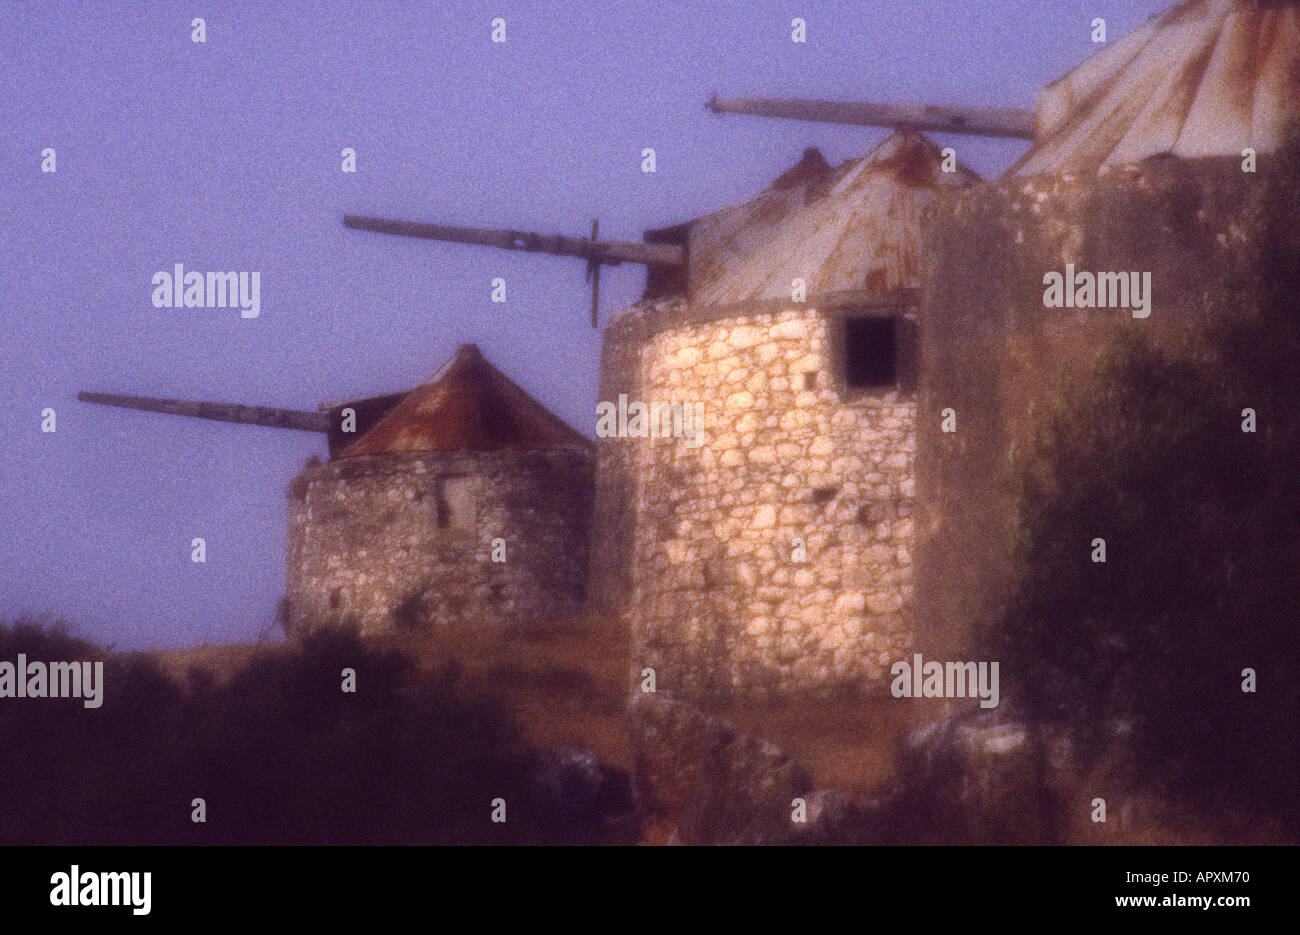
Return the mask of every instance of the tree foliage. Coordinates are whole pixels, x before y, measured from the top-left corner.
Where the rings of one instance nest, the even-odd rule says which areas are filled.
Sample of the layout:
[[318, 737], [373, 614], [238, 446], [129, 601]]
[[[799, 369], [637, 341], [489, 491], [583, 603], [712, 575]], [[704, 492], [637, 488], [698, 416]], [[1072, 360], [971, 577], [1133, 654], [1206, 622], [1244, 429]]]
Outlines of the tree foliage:
[[[991, 638], [1013, 691], [1035, 721], [1066, 727], [1086, 759], [1117, 752], [1130, 781], [1209, 810], [1229, 809], [1278, 821], [1300, 834], [1295, 775], [1300, 766], [1300, 636], [1300, 494], [1300, 272], [1294, 220], [1299, 216], [1300, 147], [1291, 146], [1277, 160], [1267, 184], [1253, 266], [1261, 274], [1239, 295], [1210, 296], [1213, 326], [1175, 351], [1129, 337], [1118, 343], [1074, 401], [1047, 420], [1020, 485], [1016, 556], [1018, 583]], [[1093, 562], [1095, 539], [1105, 539], [1106, 562]], [[1256, 674], [1256, 692], [1242, 691], [1248, 668]], [[1244, 431], [1248, 408], [1255, 412], [1256, 432]]]
[[[112, 655], [59, 629], [23, 622], [0, 629], [0, 659], [13, 663], [19, 654], [40, 662], [101, 659], [104, 663], [103, 707], [87, 710], [80, 699], [8, 699], [0, 702], [0, 844], [199, 844], [538, 843], [555, 838], [546, 832], [528, 788], [536, 756], [522, 742], [508, 711], [461, 683], [454, 669], [423, 673], [402, 653], [368, 645], [346, 630], [321, 629], [293, 647], [264, 653], [224, 682], [193, 675], [186, 686], [173, 683], [148, 657]], [[495, 797], [508, 800], [508, 822], [491, 824], [489, 804]], [[192, 822], [193, 799], [205, 799], [207, 822]], [[343, 669], [356, 673], [356, 692], [342, 691]]]

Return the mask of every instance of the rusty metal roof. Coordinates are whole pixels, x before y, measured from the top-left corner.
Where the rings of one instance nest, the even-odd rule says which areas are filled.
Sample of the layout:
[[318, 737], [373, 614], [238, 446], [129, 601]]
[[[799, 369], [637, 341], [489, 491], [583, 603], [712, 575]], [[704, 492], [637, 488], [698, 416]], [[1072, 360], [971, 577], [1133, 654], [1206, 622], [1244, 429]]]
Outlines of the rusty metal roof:
[[1102, 165], [1134, 162], [1162, 152], [1184, 157], [1238, 154], [1248, 146], [1265, 153], [1279, 148], [1289, 120], [1300, 118], [1300, 0], [1186, 0], [1152, 18], [1147, 23], [1046, 87], [1039, 96], [1035, 146], [1009, 171], [1013, 175], [1095, 170]]
[[448, 363], [424, 384], [410, 392], [369, 430], [339, 453], [338, 457], [404, 452], [460, 450], [539, 449], [563, 448], [590, 451], [594, 444], [557, 417], [491, 365], [474, 344], [462, 345]]
[[697, 305], [725, 305], [756, 300], [790, 299], [793, 279], [803, 278], [808, 295], [846, 291], [882, 292], [916, 286], [919, 272], [919, 229], [922, 210], [941, 190], [964, 187], [980, 179], [964, 166], [948, 173], [941, 171], [942, 150], [920, 133], [896, 132], [867, 155], [831, 169], [816, 150], [805, 151], [804, 159], [756, 199], [708, 215], [688, 225], [689, 300]]

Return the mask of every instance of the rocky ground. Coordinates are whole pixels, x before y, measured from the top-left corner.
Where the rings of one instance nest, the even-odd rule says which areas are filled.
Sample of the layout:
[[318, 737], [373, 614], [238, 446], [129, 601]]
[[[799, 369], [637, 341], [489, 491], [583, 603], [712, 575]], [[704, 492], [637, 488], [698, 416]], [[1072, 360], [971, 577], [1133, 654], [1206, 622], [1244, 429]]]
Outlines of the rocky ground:
[[[615, 629], [588, 619], [541, 631], [443, 633], [392, 640], [430, 671], [455, 660], [464, 679], [503, 700], [532, 746], [543, 752], [533, 783], [534, 793], [574, 843], [589, 839], [674, 843], [876, 843], [1207, 843], [1270, 839], [1267, 832], [1222, 818], [1212, 826], [1175, 812], [1151, 796], [1119, 794], [1103, 766], [1084, 775], [1072, 768], [1068, 738], [1037, 734], [1015, 718], [1014, 705], [954, 712], [891, 698], [846, 698], [706, 711], [662, 694], [628, 693], [627, 642]], [[151, 653], [173, 679], [226, 679], [260, 653], [283, 652], [284, 643], [220, 646]], [[1107, 822], [1093, 822], [1095, 798], [1107, 798]]]

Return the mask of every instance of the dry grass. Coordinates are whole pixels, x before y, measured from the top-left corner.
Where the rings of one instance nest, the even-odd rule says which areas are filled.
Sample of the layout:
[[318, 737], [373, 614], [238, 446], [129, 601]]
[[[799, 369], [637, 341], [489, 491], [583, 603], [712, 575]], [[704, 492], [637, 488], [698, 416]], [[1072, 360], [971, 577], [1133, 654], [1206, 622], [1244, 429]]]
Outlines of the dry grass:
[[[374, 641], [407, 652], [420, 667], [434, 672], [454, 662], [464, 681], [499, 697], [513, 713], [528, 743], [541, 750], [567, 746], [590, 751], [611, 765], [630, 770], [634, 762], [624, 714], [629, 682], [627, 633], [615, 625], [589, 618], [577, 618], [540, 629], [508, 629], [488, 625], [444, 629], [433, 634], [382, 637]], [[943, 715], [942, 700], [899, 700], [885, 696], [837, 698], [734, 707], [716, 711], [743, 732], [770, 741], [787, 750], [810, 770], [816, 788], [833, 788], [861, 798], [879, 794], [895, 775], [900, 742], [910, 729]], [[1106, 825], [1093, 825], [1087, 807], [1065, 816], [1064, 839], [1071, 844], [1190, 844], [1278, 840], [1275, 834], [1224, 819], [1225, 827], [1211, 829], [1185, 815], [1172, 816], [1160, 802], [1143, 799], [1118, 808]], [[198, 670], [223, 683], [259, 654], [288, 652], [287, 643], [211, 646], [149, 653], [171, 678], [183, 682]], [[1089, 802], [1094, 795], [1105, 795], [1112, 784], [1096, 771], [1088, 776], [1060, 777], [1067, 801]], [[1121, 796], [1107, 796], [1118, 805]]]
[[420, 665], [434, 670], [454, 661], [469, 682], [480, 684], [502, 699], [517, 718], [527, 740], [541, 750], [567, 746], [590, 751], [609, 764], [625, 769], [632, 769], [632, 753], [624, 718], [627, 684], [628, 634], [622, 628], [585, 616], [538, 628], [466, 627], [444, 629], [433, 635], [386, 637], [388, 643], [409, 653]]
[[194, 647], [176, 650], [161, 650], [145, 652], [140, 654], [157, 662], [163, 673], [178, 683], [184, 684], [192, 672], [205, 672], [219, 684], [223, 684], [256, 657], [264, 653], [285, 651], [286, 645], [282, 643], [238, 644]]
[[[541, 750], [569, 746], [590, 751], [613, 766], [632, 769], [632, 750], [623, 715], [629, 683], [627, 632], [616, 625], [582, 616], [545, 627], [525, 629], [486, 625], [445, 628], [431, 634], [385, 636], [375, 640], [408, 653], [423, 668], [435, 670], [454, 662], [467, 682], [481, 686], [502, 699], [518, 720], [527, 740]], [[820, 700], [778, 705], [739, 706], [718, 712], [742, 731], [768, 740], [788, 750], [809, 768], [817, 786], [864, 794], [876, 793], [894, 772], [897, 743], [909, 728], [939, 713], [922, 702], [902, 702], [886, 697]], [[184, 682], [192, 669], [205, 670], [217, 681], [223, 681], [261, 652], [284, 652], [287, 644], [213, 646], [151, 653], [170, 677]]]
[[[517, 719], [527, 741], [541, 750], [567, 746], [590, 751], [606, 762], [624, 769], [632, 768], [632, 755], [623, 714], [626, 697], [628, 645], [626, 631], [588, 618], [579, 618], [531, 629], [509, 628], [486, 624], [441, 629], [431, 634], [374, 637], [371, 642], [405, 651], [423, 669], [435, 671], [454, 663], [467, 685], [481, 687], [502, 700]], [[150, 653], [170, 678], [183, 683], [193, 671], [205, 671], [215, 680], [222, 683], [259, 654], [285, 652], [289, 644], [208, 646]]]
[[836, 789], [852, 795], [870, 796], [880, 793], [894, 775], [901, 741], [911, 729], [942, 714], [941, 702], [934, 700], [901, 700], [888, 696], [837, 698], [755, 706], [738, 706], [721, 713], [741, 731], [766, 739], [788, 751], [809, 769], [816, 787]]

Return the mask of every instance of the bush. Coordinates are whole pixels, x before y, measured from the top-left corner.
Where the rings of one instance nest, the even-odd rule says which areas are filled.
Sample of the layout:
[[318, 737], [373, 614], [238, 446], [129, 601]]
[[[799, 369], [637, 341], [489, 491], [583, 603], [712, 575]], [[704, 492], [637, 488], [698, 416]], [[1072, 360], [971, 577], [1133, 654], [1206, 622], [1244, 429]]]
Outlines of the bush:
[[[1291, 221], [1300, 206], [1286, 184], [1275, 186], [1267, 203], [1272, 222], [1259, 247], [1261, 309], [1224, 307], [1206, 338], [1173, 354], [1131, 339], [1121, 342], [1103, 363], [1083, 401], [1050, 419], [1022, 480], [1017, 548], [1018, 584], [991, 639], [1012, 691], [1036, 722], [1067, 726], [1087, 761], [1095, 763], [1105, 750], [1123, 752], [1121, 776], [1215, 815], [1236, 811], [1281, 824], [1291, 836], [1300, 833], [1295, 777], [1300, 761], [1295, 725], [1300, 721], [1300, 643], [1294, 633], [1300, 613], [1300, 421], [1300, 273]], [[1300, 150], [1285, 152], [1277, 179], [1293, 183], [1300, 168]], [[1106, 540], [1106, 563], [1089, 560], [1094, 538]], [[1243, 432], [1243, 408], [1257, 412], [1258, 431]], [[1243, 693], [1243, 669], [1256, 672], [1257, 692]]]
[[[14, 661], [20, 652], [38, 661], [100, 659], [105, 662], [103, 706], [87, 710], [80, 700], [3, 699], [0, 703], [0, 844], [223, 843], [527, 843], [547, 840], [527, 788], [534, 760], [503, 708], [466, 690], [453, 669], [423, 675], [400, 653], [375, 649], [348, 631], [319, 630], [292, 652], [267, 651], [222, 686], [207, 678], [192, 678], [185, 689], [174, 684], [146, 657], [115, 657], [56, 628], [23, 621], [0, 629], [0, 660]], [[490, 822], [491, 799], [507, 799], [508, 822]], [[207, 823], [191, 822], [191, 800], [206, 800]], [[356, 672], [356, 693], [340, 691], [345, 667]]]

